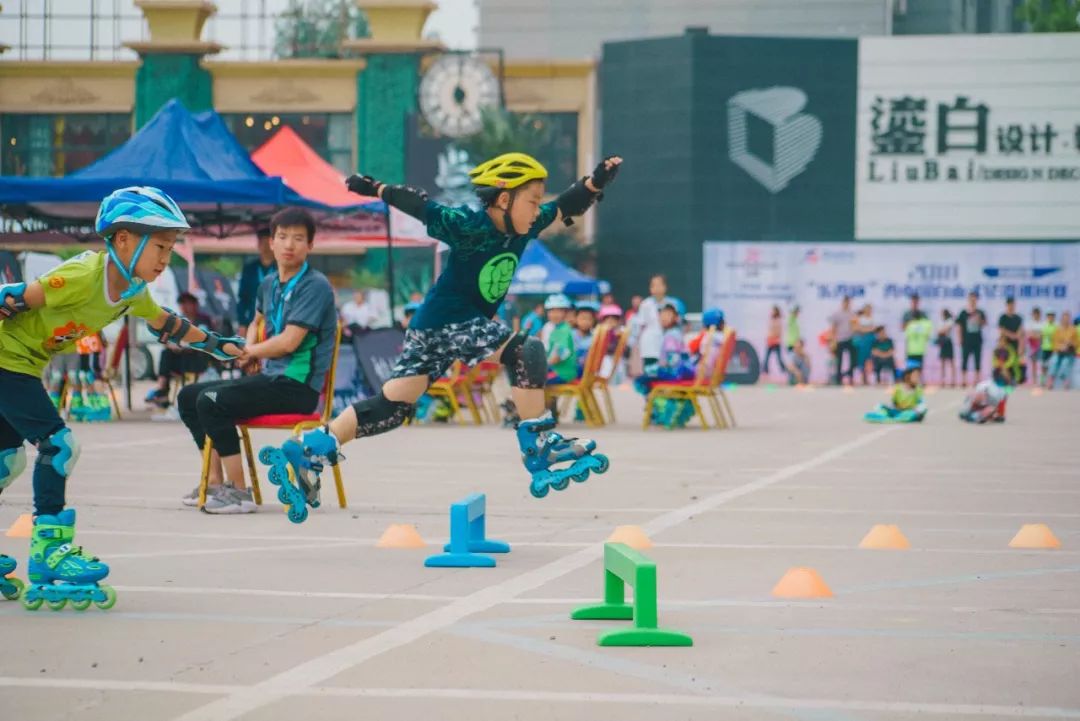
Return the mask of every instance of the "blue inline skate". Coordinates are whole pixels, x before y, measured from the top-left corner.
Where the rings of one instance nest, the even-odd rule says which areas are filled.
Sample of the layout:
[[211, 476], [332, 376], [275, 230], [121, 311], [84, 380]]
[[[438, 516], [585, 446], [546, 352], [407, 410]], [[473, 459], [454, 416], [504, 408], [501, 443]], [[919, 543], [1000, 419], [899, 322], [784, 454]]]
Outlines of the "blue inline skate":
[[0, 554], [0, 593], [6, 600], [18, 600], [24, 589], [24, 585], [22, 581], [12, 575], [17, 567], [17, 562], [12, 558], [6, 555]]
[[260, 462], [270, 467], [268, 474], [270, 482], [279, 487], [277, 496], [280, 502], [288, 506], [288, 519], [295, 523], [303, 523], [308, 515], [307, 507], [319, 508], [321, 483], [319, 475], [327, 464], [336, 465], [342, 458], [337, 440], [326, 425], [319, 428], [303, 432], [299, 439], [289, 439], [281, 447], [267, 446], [261, 449], [259, 455]]
[[[525, 420], [518, 424], [517, 435], [525, 466], [532, 476], [530, 492], [535, 498], [544, 498], [551, 487], [560, 492], [568, 487], [571, 480], [580, 483], [587, 480], [591, 472], [602, 474], [610, 468], [608, 458], [602, 454], [593, 454], [597, 444], [591, 440], [571, 438], [565, 438], [553, 431], [555, 424], [554, 418], [549, 412], [536, 419]], [[570, 464], [557, 469], [551, 466], [566, 463]]]
[[111, 586], [98, 584], [110, 573], [108, 566], [83, 551], [81, 547], [73, 545], [76, 513], [74, 509], [67, 509], [57, 514], [40, 516], [35, 521], [32, 534], [30, 558], [27, 573], [29, 582], [23, 595], [23, 605], [29, 610], [37, 610], [44, 602], [51, 610], [60, 611], [69, 601], [74, 610], [85, 611], [92, 603], [104, 610], [112, 608], [117, 598], [115, 590]]

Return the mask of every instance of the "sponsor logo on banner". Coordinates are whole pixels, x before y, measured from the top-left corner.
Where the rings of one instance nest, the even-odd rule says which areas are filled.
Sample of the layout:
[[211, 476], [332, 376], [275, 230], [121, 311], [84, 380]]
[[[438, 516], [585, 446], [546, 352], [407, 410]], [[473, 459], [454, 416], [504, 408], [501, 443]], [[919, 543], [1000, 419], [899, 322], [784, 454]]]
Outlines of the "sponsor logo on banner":
[[922, 184], [948, 184], [1014, 182], [1080, 182], [1080, 156], [1065, 157], [1065, 153], [1080, 147], [1080, 122], [1070, 125], [1035, 118], [1026, 114], [1022, 123], [1008, 108], [1001, 111], [1001, 120], [997, 121], [990, 105], [975, 97], [960, 95], [938, 100], [925, 96], [902, 95], [891, 97], [876, 96], [871, 107], [870, 129], [872, 145], [864, 176], [871, 183]]
[[[1072, 240], [1080, 238], [1080, 216], [1075, 211], [1080, 192], [1080, 119], [1076, 100], [1080, 95], [1076, 39], [1061, 35], [979, 35], [958, 43], [955, 38], [931, 37], [860, 38], [860, 59], [856, 167], [857, 183], [856, 238], [863, 240], [910, 239], [939, 240]], [[1000, 78], [1002, 82], [985, 82], [985, 78]]]
[[[776, 194], [784, 190], [792, 179], [803, 173], [815, 157], [822, 141], [822, 123], [816, 116], [801, 112], [808, 102], [806, 93], [795, 87], [773, 87], [765, 89], [746, 90], [731, 97], [728, 102], [729, 158], [770, 192]], [[758, 153], [770, 156], [763, 159]], [[765, 137], [754, 138], [757, 134]]]

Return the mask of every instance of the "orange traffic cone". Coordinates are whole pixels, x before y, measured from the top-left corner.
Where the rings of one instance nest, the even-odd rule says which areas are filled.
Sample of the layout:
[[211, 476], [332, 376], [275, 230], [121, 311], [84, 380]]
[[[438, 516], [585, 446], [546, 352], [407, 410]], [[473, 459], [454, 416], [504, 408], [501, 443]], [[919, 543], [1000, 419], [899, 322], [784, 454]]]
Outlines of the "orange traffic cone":
[[1023, 549], [1056, 549], [1061, 547], [1061, 543], [1046, 524], [1024, 524], [1010, 542], [1008, 547]]
[[781, 598], [803, 599], [812, 598], [830, 598], [834, 594], [815, 569], [804, 567], [796, 567], [790, 569], [780, 580], [772, 590], [772, 595]]
[[8, 529], [5, 534], [7, 537], [16, 538], [30, 538], [32, 534], [33, 520], [31, 514], [21, 514], [13, 524]]
[[909, 541], [896, 525], [885, 525], [879, 524], [874, 526], [864, 537], [860, 543], [858, 548], [869, 549], [880, 549], [905, 550], [910, 548]]
[[391, 524], [376, 543], [377, 548], [406, 549], [422, 548], [427, 546], [413, 524]]
[[651, 548], [653, 544], [649, 538], [639, 526], [629, 525], [618, 526], [607, 540], [607, 542], [622, 543], [636, 550], [642, 550]]

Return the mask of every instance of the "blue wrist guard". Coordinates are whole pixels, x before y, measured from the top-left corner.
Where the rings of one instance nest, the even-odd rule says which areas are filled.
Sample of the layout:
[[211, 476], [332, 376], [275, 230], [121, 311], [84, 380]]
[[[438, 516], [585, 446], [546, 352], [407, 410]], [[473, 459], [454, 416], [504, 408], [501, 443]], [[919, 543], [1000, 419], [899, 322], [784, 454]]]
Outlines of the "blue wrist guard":
[[[26, 311], [29, 307], [25, 300], [25, 295], [27, 288], [27, 283], [15, 283], [11, 284], [0, 284], [0, 317], [5, 318], [9, 318], [18, 313]], [[12, 305], [8, 303], [9, 299], [12, 299]]]
[[187, 344], [192, 348], [208, 354], [218, 360], [225, 361], [235, 360], [235, 356], [228, 354], [220, 347], [228, 342], [242, 348], [245, 344], [245, 339], [238, 336], [224, 337], [216, 333], [205, 328], [200, 328], [207, 336], [206, 340], [199, 342], [194, 342]]

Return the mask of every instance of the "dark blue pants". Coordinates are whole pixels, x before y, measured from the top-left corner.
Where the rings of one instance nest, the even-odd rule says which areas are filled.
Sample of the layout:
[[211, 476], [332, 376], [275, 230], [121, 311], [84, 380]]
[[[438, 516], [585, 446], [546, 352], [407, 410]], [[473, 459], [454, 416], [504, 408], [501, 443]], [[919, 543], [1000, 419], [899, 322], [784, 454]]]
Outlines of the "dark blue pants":
[[[50, 399], [39, 377], [0, 369], [0, 450], [19, 448], [25, 440], [35, 445], [63, 428], [65, 424]], [[36, 515], [56, 514], [64, 509], [66, 480], [51, 464], [39, 456], [33, 475], [34, 506]]]

